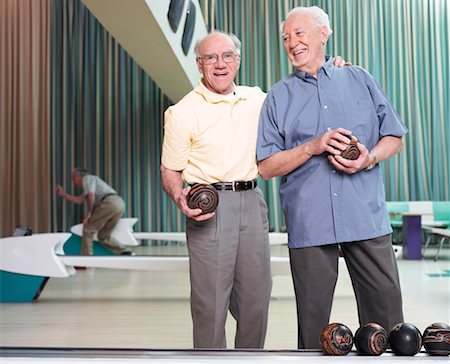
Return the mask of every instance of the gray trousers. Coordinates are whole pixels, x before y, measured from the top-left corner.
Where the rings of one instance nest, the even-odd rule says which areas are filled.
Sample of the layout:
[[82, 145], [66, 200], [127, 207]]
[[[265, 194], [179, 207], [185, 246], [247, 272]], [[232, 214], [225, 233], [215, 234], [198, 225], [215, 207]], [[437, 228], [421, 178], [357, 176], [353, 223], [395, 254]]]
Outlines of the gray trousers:
[[94, 234], [97, 233], [98, 239], [102, 245], [118, 254], [128, 250], [118, 242], [111, 239], [111, 233], [119, 221], [123, 214], [125, 209], [125, 205], [123, 199], [117, 195], [110, 195], [96, 205], [87, 224], [83, 224], [83, 230], [81, 255], [93, 255], [93, 244]]
[[227, 191], [219, 191], [219, 204], [214, 217], [201, 223], [191, 219], [187, 220], [187, 237], [190, 267], [191, 299], [191, 312], [193, 320], [193, 339], [195, 348], [226, 348], [225, 325], [228, 309], [236, 320], [235, 348], [263, 348], [267, 327], [268, 309], [272, 284], [269, 247], [267, 207], [260, 189], [256, 188], [251, 190], [239, 192]]
[[[371, 322], [377, 322], [389, 332], [394, 325], [403, 321], [402, 300], [396, 259], [392, 248], [391, 235], [388, 235], [366, 241], [346, 243], [340, 245], [351, 279], [357, 303], [359, 321], [360, 325]], [[298, 349], [315, 349], [320, 348], [319, 340], [322, 331], [329, 323], [333, 297], [338, 274], [339, 244], [325, 246], [293, 249], [289, 249], [292, 274], [297, 304], [298, 334]]]

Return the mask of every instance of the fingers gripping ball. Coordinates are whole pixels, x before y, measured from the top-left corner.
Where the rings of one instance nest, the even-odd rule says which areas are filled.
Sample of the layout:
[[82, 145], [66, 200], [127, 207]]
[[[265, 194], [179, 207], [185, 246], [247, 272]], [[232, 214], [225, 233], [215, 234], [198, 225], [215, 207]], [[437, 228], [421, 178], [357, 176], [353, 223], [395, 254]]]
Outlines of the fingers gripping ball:
[[424, 330], [423, 337], [423, 344], [427, 352], [432, 355], [446, 356], [450, 354], [450, 326], [445, 323], [433, 323]]
[[320, 343], [323, 350], [325, 354], [332, 355], [339, 355], [337, 356], [347, 355], [351, 351], [353, 344], [353, 335], [350, 329], [346, 325], [338, 323], [331, 323], [322, 331]]
[[422, 346], [422, 336], [420, 332], [417, 327], [410, 323], [399, 323], [392, 328], [389, 334], [388, 341], [390, 346], [392, 350], [396, 355], [405, 356], [413, 356], [417, 354], [420, 350]]
[[341, 152], [341, 156], [346, 159], [352, 160], [356, 160], [359, 156], [360, 152], [357, 146], [358, 139], [353, 135], [350, 135], [349, 138], [350, 138], [350, 142], [345, 150]]
[[219, 201], [219, 197], [217, 191], [213, 186], [205, 184], [194, 184], [190, 190], [187, 196], [187, 203], [190, 209], [201, 209], [203, 214], [211, 213], [216, 209]]
[[367, 355], [376, 356], [380, 355], [386, 351], [388, 340], [388, 334], [386, 330], [380, 325], [376, 323], [368, 323], [358, 328], [355, 334], [355, 345], [357, 350], [359, 354], [363, 355]]

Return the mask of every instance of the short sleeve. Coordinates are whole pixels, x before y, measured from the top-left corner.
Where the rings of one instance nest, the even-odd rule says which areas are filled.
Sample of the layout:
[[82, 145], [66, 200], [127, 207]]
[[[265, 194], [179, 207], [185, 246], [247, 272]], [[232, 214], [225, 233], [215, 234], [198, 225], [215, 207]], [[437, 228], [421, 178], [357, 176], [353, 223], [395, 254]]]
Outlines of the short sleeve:
[[271, 92], [269, 92], [262, 107], [258, 129], [257, 146], [257, 160], [260, 161], [269, 157], [278, 152], [285, 150], [285, 140], [283, 135], [279, 131], [276, 114], [276, 104], [273, 96]]
[[374, 77], [366, 71], [364, 71], [366, 83], [370, 91], [374, 106], [379, 122], [379, 131], [380, 137], [391, 136], [401, 137], [407, 133], [407, 129], [384, 92], [380, 85], [376, 81]]
[[163, 141], [161, 162], [166, 168], [177, 171], [184, 170], [187, 165], [191, 146], [191, 140], [189, 128], [185, 120], [179, 117], [173, 108], [174, 107], [170, 107], [165, 111], [164, 122], [164, 136]]
[[89, 175], [85, 175], [82, 180], [83, 192], [84, 196], [85, 196], [89, 193], [93, 193], [95, 196], [96, 188], [96, 178], [93, 176]]

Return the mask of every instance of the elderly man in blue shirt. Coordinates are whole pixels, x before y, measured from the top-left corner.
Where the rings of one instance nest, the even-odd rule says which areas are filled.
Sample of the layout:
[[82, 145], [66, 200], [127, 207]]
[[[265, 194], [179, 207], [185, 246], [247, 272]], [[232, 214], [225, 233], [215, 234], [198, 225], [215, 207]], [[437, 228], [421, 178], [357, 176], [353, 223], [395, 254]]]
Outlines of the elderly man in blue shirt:
[[[402, 302], [397, 265], [392, 247], [391, 236], [392, 231], [386, 209], [384, 188], [379, 163], [398, 153], [403, 147], [402, 137], [407, 131], [383, 91], [368, 72], [356, 66], [337, 68], [325, 57], [324, 48], [331, 32], [328, 15], [317, 7], [298, 7], [289, 12], [283, 26], [284, 47], [295, 71], [274, 85], [268, 94], [262, 110], [258, 133], [257, 154], [260, 175], [266, 179], [282, 175], [280, 194], [287, 225], [291, 267], [297, 303], [298, 329], [298, 348], [319, 348], [320, 334], [329, 322], [334, 290], [338, 274], [339, 246], [346, 261], [356, 297], [360, 324], [376, 322], [389, 330], [396, 324], [403, 321]], [[351, 135], [357, 136], [359, 157], [353, 160], [343, 158], [341, 154], [351, 142]]]

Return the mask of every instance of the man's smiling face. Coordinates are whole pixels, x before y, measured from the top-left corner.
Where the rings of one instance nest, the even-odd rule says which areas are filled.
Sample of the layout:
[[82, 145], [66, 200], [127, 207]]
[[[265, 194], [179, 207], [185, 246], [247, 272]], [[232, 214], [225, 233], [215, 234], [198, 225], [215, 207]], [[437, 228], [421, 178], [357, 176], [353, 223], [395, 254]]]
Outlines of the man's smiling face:
[[285, 49], [289, 59], [294, 67], [299, 70], [314, 73], [311, 71], [321, 66], [324, 60], [324, 46], [328, 37], [328, 32], [325, 27], [318, 26], [310, 15], [303, 13], [298, 13], [290, 16], [283, 25], [283, 40]]
[[[227, 94], [232, 92], [234, 88], [234, 80], [240, 65], [240, 56], [236, 56], [233, 62], [228, 63], [223, 60], [223, 54], [231, 53], [232, 54], [236, 54], [236, 48], [231, 38], [224, 34], [212, 34], [204, 39], [199, 48], [199, 56], [197, 59], [197, 64], [199, 71], [203, 76], [203, 83], [210, 91], [221, 94]], [[211, 64], [205, 64], [204, 57], [210, 57], [213, 56], [217, 56], [217, 60]]]

